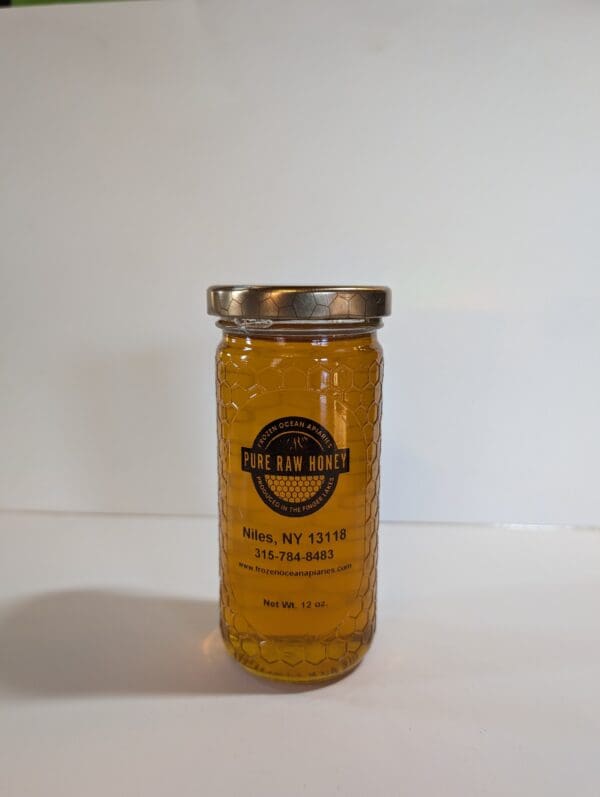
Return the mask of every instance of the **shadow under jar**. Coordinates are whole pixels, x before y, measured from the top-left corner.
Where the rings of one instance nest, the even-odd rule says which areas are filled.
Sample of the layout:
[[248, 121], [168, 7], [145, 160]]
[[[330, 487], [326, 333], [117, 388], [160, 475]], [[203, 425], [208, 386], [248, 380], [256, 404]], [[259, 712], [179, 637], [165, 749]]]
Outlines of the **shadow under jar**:
[[336, 678], [355, 667], [368, 650], [375, 630], [382, 355], [376, 331], [390, 311], [389, 288], [360, 286], [214, 286], [208, 289], [208, 313], [219, 316], [223, 337], [216, 354], [218, 424], [221, 630], [227, 649], [245, 668], [264, 677], [295, 682], [321, 681]]

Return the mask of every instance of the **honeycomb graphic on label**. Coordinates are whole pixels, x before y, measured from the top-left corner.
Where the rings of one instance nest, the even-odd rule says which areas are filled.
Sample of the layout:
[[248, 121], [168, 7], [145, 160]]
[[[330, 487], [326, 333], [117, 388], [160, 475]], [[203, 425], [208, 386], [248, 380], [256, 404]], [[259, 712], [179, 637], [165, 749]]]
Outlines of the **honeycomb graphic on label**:
[[301, 504], [308, 501], [317, 494], [322, 487], [325, 480], [323, 476], [309, 477], [271, 476], [266, 476], [265, 480], [271, 492], [284, 501], [291, 503], [296, 503]]

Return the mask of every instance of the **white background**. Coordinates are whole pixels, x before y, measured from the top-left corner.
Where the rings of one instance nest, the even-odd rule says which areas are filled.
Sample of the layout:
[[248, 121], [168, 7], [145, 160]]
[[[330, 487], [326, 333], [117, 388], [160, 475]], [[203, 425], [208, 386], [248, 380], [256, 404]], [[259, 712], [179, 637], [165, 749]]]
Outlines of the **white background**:
[[260, 680], [243, 671], [226, 653], [217, 626], [218, 546], [214, 518], [192, 518], [0, 513], [0, 792], [3, 797], [200, 797], [282, 797], [566, 797], [598, 797], [600, 718], [598, 613], [600, 606], [600, 534], [577, 529], [518, 530], [485, 526], [386, 524], [381, 525], [377, 632], [371, 652], [352, 675], [324, 688], [312, 689]]
[[600, 443], [599, 293], [600, 217], [600, 5], [588, 2], [245, 2], [184, 2], [174, 1], [2, 10], [0, 19], [0, 508], [169, 513], [214, 513], [216, 498], [212, 354], [219, 335], [204, 312], [204, 290], [212, 282], [372, 282], [392, 285], [395, 311], [380, 335], [386, 351], [382, 512], [384, 519], [598, 523], [600, 518], [597, 478]]

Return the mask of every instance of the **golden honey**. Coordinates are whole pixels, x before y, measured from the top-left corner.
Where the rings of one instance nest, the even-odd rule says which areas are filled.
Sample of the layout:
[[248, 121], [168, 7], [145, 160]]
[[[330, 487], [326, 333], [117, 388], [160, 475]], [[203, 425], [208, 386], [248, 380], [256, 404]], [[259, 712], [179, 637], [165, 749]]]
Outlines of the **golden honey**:
[[[378, 316], [367, 316], [364, 301], [356, 318], [348, 308], [356, 292], [383, 289], [265, 288], [209, 288], [209, 309], [216, 313], [211, 292], [221, 291], [227, 305], [216, 306], [225, 332], [216, 357], [219, 465], [220, 579], [221, 628], [226, 647], [243, 666], [257, 674], [286, 681], [317, 681], [335, 678], [356, 666], [369, 648], [375, 628], [382, 354], [377, 338]], [[329, 301], [329, 317], [307, 317], [306, 292], [313, 296], [321, 289]], [[301, 299], [295, 318], [285, 318], [291, 295]], [[230, 296], [240, 296], [238, 315], [232, 315]], [[270, 319], [264, 309], [265, 295], [270, 299]], [[241, 315], [251, 303], [252, 318]], [[346, 302], [334, 304], [342, 291]]]

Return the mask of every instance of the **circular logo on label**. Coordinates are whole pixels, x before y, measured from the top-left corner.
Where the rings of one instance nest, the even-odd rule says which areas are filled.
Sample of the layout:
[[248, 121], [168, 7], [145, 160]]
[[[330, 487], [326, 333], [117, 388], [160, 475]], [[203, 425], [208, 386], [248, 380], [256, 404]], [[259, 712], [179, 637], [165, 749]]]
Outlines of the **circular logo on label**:
[[338, 449], [333, 437], [325, 427], [313, 420], [300, 416], [288, 416], [273, 420], [261, 429], [250, 448], [241, 447], [241, 469], [251, 474], [256, 491], [266, 505], [281, 515], [301, 517], [314, 513], [327, 503], [336, 488], [339, 475], [350, 471], [350, 449]]

